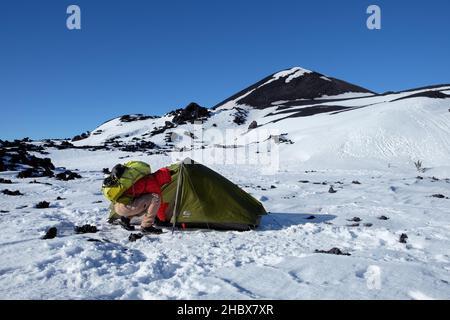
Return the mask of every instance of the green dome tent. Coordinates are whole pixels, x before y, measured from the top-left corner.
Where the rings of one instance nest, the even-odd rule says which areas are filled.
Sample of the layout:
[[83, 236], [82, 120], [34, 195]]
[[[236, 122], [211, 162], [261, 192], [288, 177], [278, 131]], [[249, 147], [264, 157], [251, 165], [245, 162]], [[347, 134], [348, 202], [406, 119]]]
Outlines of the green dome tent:
[[[235, 230], [244, 231], [258, 227], [262, 215], [267, 215], [266, 211], [261, 203], [239, 187], [218, 173], [199, 163], [188, 158], [181, 162], [170, 166], [172, 181], [161, 188], [164, 203], [169, 203], [165, 214], [170, 221], [170, 225], [182, 226], [188, 228], [203, 228], [225, 230]], [[111, 213], [110, 218], [114, 219], [118, 218], [111, 205]]]
[[267, 214], [261, 203], [239, 187], [221, 175], [205, 166], [188, 158], [181, 162], [168, 167], [173, 172], [172, 177], [172, 182], [164, 186], [162, 190], [163, 201], [169, 203], [169, 207], [167, 211], [167, 215], [172, 217], [170, 223], [178, 225], [184, 224], [187, 227], [193, 227], [232, 230], [247, 230], [255, 228], [259, 225], [261, 216]]

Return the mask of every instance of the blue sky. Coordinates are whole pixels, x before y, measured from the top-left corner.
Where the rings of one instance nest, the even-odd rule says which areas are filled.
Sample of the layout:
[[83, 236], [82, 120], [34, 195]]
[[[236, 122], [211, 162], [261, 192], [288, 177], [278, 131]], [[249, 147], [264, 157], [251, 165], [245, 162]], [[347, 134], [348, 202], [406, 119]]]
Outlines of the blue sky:
[[[450, 2], [446, 0], [412, 1], [317, 0], [313, 1], [215, 0], [114, 0], [38, 0], [3, 0], [0, 6], [0, 139], [30, 137], [35, 139], [71, 137], [84, 131], [93, 129], [104, 121], [123, 114], [138, 113], [161, 115], [175, 108], [183, 107], [191, 101], [210, 107], [247, 86], [274, 72], [294, 66], [300, 66], [351, 82], [379, 92], [450, 82]], [[372, 3], [382, 8], [382, 31], [371, 31], [366, 28], [366, 9]], [[69, 31], [66, 27], [66, 9], [71, 4], [79, 5], [82, 12], [82, 31]]]

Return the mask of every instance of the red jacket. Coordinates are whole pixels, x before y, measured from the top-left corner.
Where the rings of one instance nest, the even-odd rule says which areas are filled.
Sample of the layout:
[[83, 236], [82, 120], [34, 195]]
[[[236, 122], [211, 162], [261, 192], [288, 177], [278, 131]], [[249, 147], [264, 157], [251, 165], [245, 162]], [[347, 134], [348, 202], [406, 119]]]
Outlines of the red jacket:
[[172, 181], [170, 170], [166, 168], [163, 168], [151, 174], [146, 176], [139, 180], [130, 188], [125, 192], [125, 194], [133, 197], [137, 197], [143, 194], [154, 193], [158, 194], [161, 198], [161, 204], [157, 214], [159, 219], [162, 221], [165, 221], [165, 212], [168, 204], [163, 202], [161, 191], [162, 186]]

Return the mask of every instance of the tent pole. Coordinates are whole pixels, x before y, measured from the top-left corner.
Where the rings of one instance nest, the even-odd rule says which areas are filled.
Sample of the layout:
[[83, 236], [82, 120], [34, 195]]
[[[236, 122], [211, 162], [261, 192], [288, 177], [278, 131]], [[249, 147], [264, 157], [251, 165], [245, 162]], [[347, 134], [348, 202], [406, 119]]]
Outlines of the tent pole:
[[182, 177], [182, 173], [184, 165], [184, 163], [182, 160], [180, 164], [180, 169], [178, 175], [177, 187], [176, 194], [175, 202], [173, 212], [173, 219], [172, 234], [174, 234], [177, 219], [178, 205], [178, 201], [181, 183]]

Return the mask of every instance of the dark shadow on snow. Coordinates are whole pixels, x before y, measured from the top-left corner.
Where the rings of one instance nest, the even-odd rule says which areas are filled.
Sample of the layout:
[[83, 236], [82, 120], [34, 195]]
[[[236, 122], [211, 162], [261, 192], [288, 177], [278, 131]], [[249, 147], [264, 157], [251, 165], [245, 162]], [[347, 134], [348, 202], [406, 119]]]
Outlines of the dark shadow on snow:
[[5, 246], [20, 244], [37, 240], [39, 240], [42, 238], [32, 238], [28, 239], [14, 241], [1, 243], [0, 242], [0, 247]]
[[308, 223], [317, 223], [315, 224], [324, 223], [330, 221], [337, 217], [333, 215], [313, 214], [289, 213], [270, 213], [267, 215], [262, 217], [261, 224], [257, 230], [263, 231], [276, 230], [281, 230], [292, 226], [305, 224]]
[[[178, 232], [200, 231], [206, 232], [223, 231], [221, 232], [232, 231], [243, 231], [243, 232], [252, 230], [259, 231], [265, 231], [280, 230], [288, 228], [292, 226], [310, 223], [318, 224], [323, 223], [327, 223], [337, 217], [334, 215], [328, 215], [308, 213], [269, 213], [261, 217], [261, 221], [259, 225], [256, 229], [250, 228], [235, 229], [222, 226], [223, 227], [214, 227], [214, 224], [205, 224], [202, 226], [197, 225], [188, 227], [182, 230], [181, 226], [177, 226], [174, 231]], [[156, 225], [166, 231], [164, 233], [171, 232], [172, 228], [171, 223], [166, 225]], [[137, 219], [133, 219], [132, 224], [138, 224], [139, 220]]]

